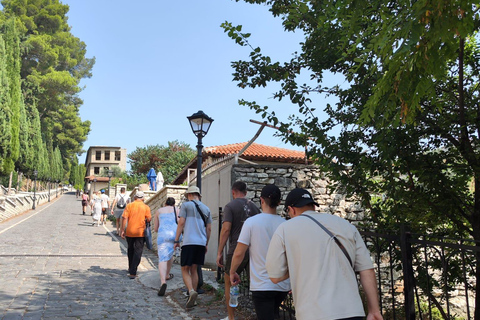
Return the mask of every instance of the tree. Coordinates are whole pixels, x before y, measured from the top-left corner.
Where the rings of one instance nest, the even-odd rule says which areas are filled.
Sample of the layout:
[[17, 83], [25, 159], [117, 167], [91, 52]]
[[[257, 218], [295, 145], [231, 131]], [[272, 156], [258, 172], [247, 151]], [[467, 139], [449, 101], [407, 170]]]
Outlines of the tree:
[[[308, 145], [310, 157], [323, 168], [336, 187], [341, 187], [348, 194], [360, 197], [372, 220], [380, 228], [407, 222], [415, 232], [441, 233], [445, 235], [468, 237], [480, 242], [480, 151], [479, 147], [480, 115], [478, 88], [479, 83], [480, 55], [478, 32], [480, 25], [479, 4], [473, 1], [375, 1], [366, 2], [246, 0], [250, 3], [268, 4], [273, 15], [282, 18], [285, 30], [305, 33], [301, 49], [289, 62], [278, 62], [263, 54], [260, 48], [251, 46], [248, 33], [242, 33], [242, 27], [225, 22], [223, 26], [228, 35], [242, 46], [248, 46], [252, 49], [249, 61], [233, 61], [234, 79], [240, 87], [262, 87], [277, 81], [282, 87], [272, 95], [278, 100], [289, 99], [297, 109], [289, 119], [279, 119], [274, 112], [254, 102], [241, 100], [240, 104], [248, 106], [279, 127], [285, 140], [298, 145]], [[321, 117], [311, 97], [315, 94], [333, 95], [339, 100], [334, 106], [327, 104], [321, 107], [327, 116]], [[331, 84], [323, 82], [326, 71], [343, 75], [347, 84]], [[477, 255], [475, 268], [477, 283], [480, 279], [480, 255]], [[306, 74], [310, 74], [311, 84], [301, 84], [299, 78]], [[480, 308], [475, 309], [475, 319], [480, 319]], [[480, 306], [480, 295], [476, 296], [476, 305]]]
[[152, 145], [144, 147], [138, 147], [133, 152], [128, 155], [132, 173], [138, 175], [146, 175], [151, 168], [155, 168], [156, 172], [161, 171], [163, 175], [166, 184], [170, 184], [173, 180], [189, 161], [195, 157], [196, 153], [189, 145], [183, 142], [174, 141], [172, 142], [168, 142], [168, 146]]
[[22, 51], [21, 68], [22, 87], [26, 103], [37, 107], [41, 121], [42, 129], [46, 140], [52, 139], [54, 147], [58, 146], [65, 158], [72, 159], [74, 154], [82, 151], [82, 146], [90, 129], [90, 122], [81, 120], [78, 114], [79, 108], [83, 102], [77, 95], [81, 90], [79, 85], [81, 78], [90, 77], [95, 60], [86, 58], [86, 44], [71, 34], [66, 15], [69, 9], [68, 5], [64, 5], [58, 0], [2, 0], [4, 16], [15, 18], [16, 24], [22, 35], [22, 46], [26, 49]]

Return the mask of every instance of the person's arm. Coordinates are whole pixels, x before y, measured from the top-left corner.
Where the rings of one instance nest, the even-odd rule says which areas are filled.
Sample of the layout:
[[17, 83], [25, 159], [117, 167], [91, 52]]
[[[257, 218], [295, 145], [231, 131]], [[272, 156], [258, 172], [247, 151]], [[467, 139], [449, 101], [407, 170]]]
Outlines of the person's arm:
[[174, 248], [176, 248], [180, 246], [179, 242], [180, 236], [184, 228], [186, 220], [184, 217], [179, 217], [178, 222], [178, 224], [175, 239]]
[[383, 320], [383, 316], [382, 316], [380, 311], [378, 299], [377, 284], [375, 276], [375, 272], [374, 269], [368, 269], [359, 272], [360, 276], [360, 281], [364, 290], [367, 300], [367, 305], [368, 311], [367, 320]]
[[117, 199], [115, 198], [111, 207], [111, 213], [113, 214], [115, 206], [117, 202]]
[[157, 211], [156, 215], [155, 213], [154, 222], [154, 230], [157, 234], [158, 232], [159, 226], [159, 222], [158, 215], [159, 217], [159, 212]]
[[205, 253], [207, 253], [208, 249], [208, 245], [211, 233], [211, 223], [209, 223], [208, 225], [207, 223], [206, 230], [207, 240], [206, 244], [206, 248]]
[[289, 279], [289, 273], [287, 270], [287, 272], [284, 276], [277, 278], [270, 278], [271, 281], [275, 284], [276, 284], [287, 279]]
[[125, 238], [125, 230], [126, 224], [128, 220], [128, 218], [122, 216], [122, 220], [121, 223], [122, 221], [121, 230], [121, 238]]
[[231, 229], [232, 223], [230, 222], [224, 221], [222, 225], [219, 242], [217, 256], [216, 265], [223, 268], [223, 250], [229, 237]]
[[231, 284], [232, 286], [236, 285], [240, 283], [240, 278], [238, 274], [236, 273], [237, 269], [243, 260], [247, 251], [249, 247], [245, 244], [240, 242], [238, 242], [234, 252], [233, 255], [231, 263], [230, 272], [230, 278]]

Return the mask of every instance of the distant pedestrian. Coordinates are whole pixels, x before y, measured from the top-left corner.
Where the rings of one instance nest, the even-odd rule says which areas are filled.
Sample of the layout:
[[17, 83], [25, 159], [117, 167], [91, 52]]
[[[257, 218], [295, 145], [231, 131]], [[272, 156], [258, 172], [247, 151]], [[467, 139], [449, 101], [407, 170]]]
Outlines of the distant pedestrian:
[[86, 214], [86, 210], [89, 203], [89, 197], [87, 193], [85, 191], [82, 195], [82, 202], [81, 200], [82, 206], [82, 210], [84, 216]]
[[108, 214], [109, 213], [108, 210], [110, 206], [110, 197], [105, 194], [105, 190], [101, 189], [102, 210], [102, 211], [101, 220], [102, 225], [103, 224], [105, 224], [105, 221]]
[[266, 257], [269, 244], [274, 233], [279, 225], [286, 221], [285, 219], [276, 214], [276, 209], [280, 202], [281, 198], [281, 192], [277, 186], [271, 184], [266, 186], [262, 189], [260, 197], [262, 212], [246, 220], [239, 235], [237, 245], [233, 255], [230, 271], [230, 280], [232, 285], [239, 285], [240, 279], [237, 269], [242, 263], [248, 251], [250, 259], [249, 263], [250, 269], [250, 283], [249, 287], [252, 292], [252, 298], [256, 314], [258, 320], [271, 320], [280, 318], [279, 307], [285, 298], [290, 290], [290, 281], [286, 280], [275, 284], [269, 278], [265, 265]]
[[126, 195], [126, 191], [125, 187], [121, 187], [120, 192], [121, 193], [117, 194], [112, 205], [111, 210], [111, 214], [114, 214], [116, 221], [116, 229], [117, 235], [120, 235], [120, 231], [122, 215], [125, 209], [127, 204], [130, 202], [130, 198]]
[[[228, 315], [228, 319], [233, 320], [234, 318], [235, 308], [229, 305], [231, 281], [230, 280], [230, 267], [233, 254], [237, 244], [237, 240], [245, 220], [250, 217], [256, 215], [261, 211], [258, 208], [253, 202], [246, 198], [247, 192], [247, 185], [241, 181], [237, 181], [232, 184], [231, 192], [233, 200], [226, 205], [224, 211], [224, 218], [219, 239], [219, 243], [216, 262], [218, 266], [225, 269], [224, 278], [225, 276], [225, 293]], [[240, 273], [249, 265], [249, 256], [247, 251], [242, 262], [238, 267], [237, 273]], [[228, 240], [229, 245], [225, 264], [223, 261], [223, 250]]]
[[291, 282], [293, 297], [297, 319], [302, 320], [361, 320], [365, 319], [364, 307], [359, 293], [356, 273], [358, 273], [366, 298], [368, 310], [367, 320], [383, 320], [379, 306], [375, 274], [369, 251], [355, 226], [340, 217], [326, 213], [316, 213], [315, 208], [316, 203], [309, 192], [304, 189], [298, 188], [291, 191], [287, 196], [285, 203], [285, 208], [292, 219], [280, 225], [275, 232], [269, 246], [266, 262], [266, 268], [272, 282], [277, 283], [289, 278]]
[[93, 222], [92, 225], [93, 227], [96, 223], [98, 227], [100, 224], [102, 212], [102, 200], [100, 197], [100, 191], [97, 191], [93, 196], [91, 202], [91, 209]]
[[128, 275], [130, 279], [134, 279], [137, 275], [137, 270], [140, 263], [143, 252], [144, 242], [145, 241], [144, 234], [146, 223], [151, 221], [151, 214], [149, 206], [144, 203], [144, 193], [141, 191], [137, 191], [135, 195], [135, 201], [131, 203], [127, 204], [122, 216], [121, 238], [126, 238], [128, 246], [127, 255], [128, 255], [129, 273]]
[[80, 189], [76, 189], [76, 198], [80, 197]]
[[158, 268], [159, 270], [161, 285], [158, 295], [162, 297], [165, 293], [167, 286], [166, 281], [173, 278], [173, 274], [170, 273], [173, 261], [174, 247], [174, 242], [178, 223], [177, 210], [175, 206], [175, 198], [170, 197], [165, 201], [165, 206], [157, 210], [154, 220], [154, 229], [157, 234], [157, 248], [159, 260]]
[[189, 201], [182, 204], [179, 216], [174, 248], [180, 247], [180, 236], [184, 231], [181, 255], [181, 267], [183, 279], [186, 286], [189, 297], [186, 304], [186, 308], [190, 308], [194, 306], [198, 295], [197, 289], [198, 283], [198, 277], [197, 266], [203, 265], [210, 237], [212, 220], [209, 208], [204, 204], [200, 200], [201, 195], [198, 187], [192, 186], [187, 189], [186, 196]]

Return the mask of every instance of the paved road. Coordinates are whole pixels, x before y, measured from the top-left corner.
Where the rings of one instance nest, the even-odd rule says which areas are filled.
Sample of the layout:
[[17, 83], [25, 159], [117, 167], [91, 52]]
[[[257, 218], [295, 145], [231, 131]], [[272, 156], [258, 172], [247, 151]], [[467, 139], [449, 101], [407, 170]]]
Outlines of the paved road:
[[[170, 319], [191, 319], [179, 306], [168, 302], [168, 299], [160, 299], [153, 288], [143, 283], [140, 279], [130, 280], [127, 276], [127, 260], [124, 242], [119, 242], [118, 238], [108, 231], [114, 229], [110, 223], [106, 226], [95, 227], [91, 225], [91, 216], [81, 214], [80, 200], [75, 198], [74, 193], [66, 193], [54, 202], [48, 203], [39, 207], [35, 210], [9, 220], [0, 224], [0, 319]], [[148, 251], [139, 269], [139, 275], [155, 272], [156, 257]]]

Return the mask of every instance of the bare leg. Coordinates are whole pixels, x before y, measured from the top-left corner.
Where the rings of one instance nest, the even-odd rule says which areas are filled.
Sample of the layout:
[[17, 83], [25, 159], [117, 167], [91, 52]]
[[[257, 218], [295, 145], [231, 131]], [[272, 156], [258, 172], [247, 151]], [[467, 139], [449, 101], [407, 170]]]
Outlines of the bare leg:
[[168, 277], [170, 273], [172, 267], [173, 261], [173, 255], [172, 258], [168, 261], [167, 262], [166, 276]]
[[196, 291], [198, 284], [198, 280], [197, 265], [193, 265], [190, 267], [190, 271], [192, 282], [192, 288]]
[[181, 267], [183, 280], [187, 288], [188, 292], [190, 292], [193, 288], [192, 282], [192, 278], [190, 272], [190, 270], [191, 266], [183, 266]]
[[158, 265], [160, 277], [161, 283], [162, 284], [166, 283], [167, 266], [167, 262], [165, 261], [159, 262], [159, 265]]
[[230, 307], [229, 303], [230, 297], [230, 287], [231, 289], [230, 277], [225, 272], [224, 276], [225, 288], [225, 295], [227, 308], [229, 320], [233, 320], [234, 319], [235, 309], [234, 307]]

